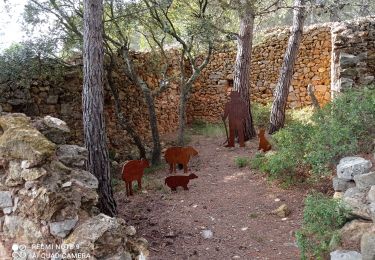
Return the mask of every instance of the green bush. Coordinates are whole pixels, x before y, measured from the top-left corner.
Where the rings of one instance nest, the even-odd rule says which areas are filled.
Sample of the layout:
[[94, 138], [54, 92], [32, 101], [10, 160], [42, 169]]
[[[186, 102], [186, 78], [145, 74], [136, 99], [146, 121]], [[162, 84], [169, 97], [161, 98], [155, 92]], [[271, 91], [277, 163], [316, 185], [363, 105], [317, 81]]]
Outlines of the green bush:
[[208, 137], [220, 137], [225, 135], [225, 131], [223, 123], [210, 123], [198, 121], [194, 121], [196, 122], [193, 122], [191, 131], [193, 135], [194, 134], [202, 135]]
[[340, 238], [339, 239], [338, 231], [346, 222], [350, 212], [346, 206], [340, 200], [327, 197], [320, 193], [316, 193], [307, 196], [305, 200], [305, 206], [303, 214], [303, 223], [301, 229], [296, 232], [297, 243], [301, 253], [301, 259], [325, 259], [333, 246], [337, 244]]
[[242, 168], [248, 165], [249, 165], [249, 158], [243, 157], [236, 157], [235, 159], [235, 163], [237, 167]]
[[315, 112], [311, 117], [308, 110], [300, 113], [285, 127], [273, 135], [272, 142], [275, 152], [263, 157], [257, 157], [252, 160], [252, 166], [265, 172], [269, 173], [271, 177], [278, 178], [288, 178], [295, 175], [301, 169], [311, 169], [314, 174], [321, 175], [327, 173], [332, 166], [342, 157], [355, 154], [359, 152], [365, 152], [373, 150], [373, 141], [375, 137], [375, 89], [370, 87], [360, 90], [353, 90], [341, 95], [323, 108]]

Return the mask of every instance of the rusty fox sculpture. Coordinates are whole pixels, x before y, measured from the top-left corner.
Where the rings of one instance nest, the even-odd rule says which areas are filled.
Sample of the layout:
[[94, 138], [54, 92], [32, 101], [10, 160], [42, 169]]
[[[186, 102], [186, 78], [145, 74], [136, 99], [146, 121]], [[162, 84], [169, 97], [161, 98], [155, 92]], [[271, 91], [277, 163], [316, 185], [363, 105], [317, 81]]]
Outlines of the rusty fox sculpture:
[[265, 136], [265, 131], [264, 129], [260, 129], [259, 132], [258, 137], [259, 135], [259, 145], [258, 150], [263, 150], [261, 151], [266, 152], [270, 150], [271, 150], [272, 146], [271, 145], [268, 141]]
[[142, 188], [142, 179], [144, 171], [144, 169], [149, 167], [149, 163], [147, 160], [141, 159], [143, 160], [132, 160], [128, 162], [123, 166], [122, 173], [122, 179], [124, 180], [126, 187], [126, 192], [127, 196], [133, 195], [132, 184], [133, 181], [137, 181], [138, 185], [138, 189], [141, 190]]
[[194, 174], [191, 174], [187, 176], [170, 176], [166, 178], [165, 179], [165, 184], [169, 187], [170, 187], [172, 191], [176, 191], [176, 188], [180, 186], [184, 188], [184, 190], [188, 190], [188, 188], [187, 186], [191, 178], [192, 179], [198, 178], [198, 176]]
[[168, 148], [165, 152], [165, 159], [168, 164], [169, 164], [170, 168], [170, 173], [174, 172], [175, 174], [176, 170], [176, 164], [181, 164], [183, 165], [184, 173], [188, 173], [188, 169], [187, 165], [191, 157], [196, 156], [198, 153], [193, 147], [189, 146], [185, 147], [172, 147]]

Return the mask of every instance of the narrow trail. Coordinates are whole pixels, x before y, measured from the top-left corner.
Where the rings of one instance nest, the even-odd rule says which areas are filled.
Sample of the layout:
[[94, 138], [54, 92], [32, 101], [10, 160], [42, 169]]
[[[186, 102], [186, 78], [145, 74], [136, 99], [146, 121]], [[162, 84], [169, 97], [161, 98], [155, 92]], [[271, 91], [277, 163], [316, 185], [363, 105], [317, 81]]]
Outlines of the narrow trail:
[[[150, 243], [150, 259], [280, 259], [299, 259], [298, 249], [295, 243], [294, 232], [300, 227], [303, 207], [303, 199], [306, 191], [298, 189], [284, 190], [269, 183], [261, 174], [255, 174], [248, 167], [238, 168], [233, 161], [236, 156], [249, 157], [253, 156], [256, 151], [257, 145], [256, 141], [251, 142], [246, 148], [226, 148], [221, 146], [222, 138], [209, 138], [201, 136], [194, 136], [191, 145], [199, 151], [199, 157], [193, 160], [190, 167], [192, 172], [200, 177], [189, 182], [189, 192], [179, 188], [177, 192], [171, 192], [165, 188], [151, 190], [146, 187], [146, 191], [137, 193], [129, 199], [126, 198], [124, 189], [116, 193], [116, 197], [119, 207], [120, 216], [128, 220], [128, 223], [135, 226], [139, 234], [147, 239]], [[270, 212], [285, 202], [292, 212], [288, 218], [284, 220]], [[154, 174], [154, 178], [163, 184], [168, 172], [167, 167]], [[206, 229], [213, 231], [212, 239], [204, 239], [201, 233]]]

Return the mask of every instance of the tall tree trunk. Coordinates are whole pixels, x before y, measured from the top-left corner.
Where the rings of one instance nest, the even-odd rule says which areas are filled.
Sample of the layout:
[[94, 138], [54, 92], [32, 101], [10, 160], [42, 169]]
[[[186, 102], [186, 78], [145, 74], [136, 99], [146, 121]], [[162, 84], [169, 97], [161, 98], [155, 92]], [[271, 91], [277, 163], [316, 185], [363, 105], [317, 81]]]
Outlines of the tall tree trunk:
[[87, 170], [96, 176], [99, 182], [98, 193], [99, 191], [99, 207], [102, 212], [110, 216], [114, 216], [117, 214], [116, 203], [113, 197], [108, 151], [106, 141], [106, 133], [103, 107], [104, 103], [103, 87], [104, 67], [103, 30], [103, 24], [102, 20], [103, 14], [103, 9], [102, 0], [84, 0], [84, 27], [83, 50], [84, 74], [83, 92], [82, 96], [83, 110], [83, 120], [85, 145], [88, 150], [88, 155]]
[[179, 105], [179, 111], [178, 130], [178, 145], [180, 146], [184, 146], [184, 134], [185, 130], [186, 114], [187, 93], [187, 92], [183, 85], [181, 88], [181, 89]]
[[284, 126], [285, 120], [285, 111], [289, 92], [289, 88], [293, 73], [295, 62], [298, 52], [300, 43], [302, 38], [304, 21], [305, 19], [305, 0], [294, 0], [294, 6], [298, 6], [298, 8], [294, 10], [293, 25], [287, 48], [284, 57], [282, 65], [278, 82], [275, 89], [274, 97], [275, 97], [272, 105], [270, 117], [270, 122], [269, 133], [272, 134], [277, 131]]
[[234, 73], [234, 87], [233, 91], [238, 91], [243, 99], [244, 99], [248, 107], [247, 108], [248, 113], [245, 119], [244, 132], [245, 141], [250, 139], [256, 136], [256, 133], [253, 122], [250, 104], [249, 92], [250, 90], [250, 75], [251, 57], [252, 47], [253, 33], [254, 21], [255, 17], [249, 6], [245, 12], [245, 13], [240, 16], [240, 29], [238, 37], [237, 55], [236, 57]]
[[154, 102], [154, 98], [150, 89], [145, 81], [136, 73], [134, 69], [135, 67], [129, 55], [129, 51], [127, 47], [122, 47], [122, 55], [124, 59], [126, 66], [126, 73], [130, 79], [143, 93], [148, 110], [149, 114], [149, 120], [152, 136], [153, 143], [152, 160], [152, 165], [157, 165], [161, 163], [161, 148], [157, 120]]
[[119, 96], [118, 88], [115, 85], [113, 81], [113, 70], [115, 65], [113, 56], [110, 55], [110, 63], [107, 68], [107, 74], [108, 84], [114, 98], [114, 102], [116, 118], [121, 128], [126, 131], [130, 135], [138, 149], [140, 154], [140, 157], [146, 159], [146, 153], [145, 148], [140, 137], [134, 129], [126, 119], [122, 110], [120, 101]]
[[149, 88], [142, 88], [144, 96], [148, 110], [149, 116], [149, 120], [152, 136], [153, 144], [152, 157], [151, 162], [152, 160], [152, 165], [157, 165], [161, 163], [161, 148], [159, 135], [156, 112], [154, 102], [154, 98]]

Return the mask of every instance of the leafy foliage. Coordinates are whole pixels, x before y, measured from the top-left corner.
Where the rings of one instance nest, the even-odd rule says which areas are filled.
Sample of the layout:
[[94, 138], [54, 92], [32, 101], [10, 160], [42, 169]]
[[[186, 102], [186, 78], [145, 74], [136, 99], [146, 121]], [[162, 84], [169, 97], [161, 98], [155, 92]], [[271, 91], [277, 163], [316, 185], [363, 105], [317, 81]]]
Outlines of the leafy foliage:
[[329, 198], [320, 193], [313, 194], [310, 194], [305, 200], [305, 205], [303, 217], [303, 224], [301, 229], [297, 231], [296, 236], [298, 246], [301, 252], [301, 259], [326, 259], [328, 253], [333, 245], [337, 243], [339, 239], [338, 232], [337, 232], [345, 223], [349, 215], [349, 209], [345, 206], [341, 200]]
[[14, 44], [3, 52], [0, 56], [0, 84], [12, 85], [16, 84], [22, 87], [28, 87], [31, 81], [37, 79], [45, 79], [47, 78], [51, 80], [61, 75], [60, 71], [61, 67], [53, 58], [51, 55], [55, 47], [53, 42], [40, 40], [38, 41], [30, 41]]
[[297, 120], [295, 119], [284, 128], [273, 135], [273, 146], [277, 151], [265, 155], [258, 155], [253, 158], [251, 163], [252, 167], [260, 169], [262, 171], [269, 173], [271, 177], [278, 178], [284, 178], [296, 175], [301, 168], [306, 169], [310, 168], [313, 173], [320, 175], [327, 173], [329, 171], [329, 167], [336, 163], [341, 157], [355, 154], [362, 151], [364, 152], [371, 151], [374, 147], [372, 141], [375, 137], [375, 90], [372, 86], [361, 90], [353, 90], [341, 95], [322, 109], [315, 112], [311, 118], [303, 117]]
[[236, 157], [235, 159], [235, 163], [237, 167], [242, 168], [247, 166], [248, 164], [249, 166], [249, 158], [245, 157]]
[[258, 103], [254, 102], [251, 104], [251, 108], [254, 124], [255, 126], [259, 128], [266, 128], [268, 125], [269, 117], [271, 110], [271, 103], [269, 103], [265, 105]]

